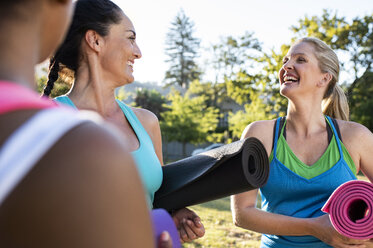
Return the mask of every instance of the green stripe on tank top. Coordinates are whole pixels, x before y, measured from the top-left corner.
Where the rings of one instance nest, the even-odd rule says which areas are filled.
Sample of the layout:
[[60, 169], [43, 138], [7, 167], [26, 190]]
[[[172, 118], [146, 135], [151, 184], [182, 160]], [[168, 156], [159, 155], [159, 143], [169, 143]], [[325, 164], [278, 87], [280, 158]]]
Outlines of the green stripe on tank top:
[[[334, 133], [330, 143], [327, 148], [323, 155], [319, 158], [317, 162], [310, 166], [303, 163], [293, 152], [287, 143], [283, 135], [283, 131], [286, 124], [286, 119], [282, 128], [280, 136], [278, 140], [277, 147], [277, 159], [285, 166], [296, 174], [302, 177], [307, 179], [311, 179], [325, 172], [331, 168], [339, 161], [340, 157], [338, 146]], [[351, 157], [346, 148], [342, 142], [340, 141], [344, 158], [344, 159], [355, 176], [356, 176], [356, 167]], [[273, 149], [269, 158], [271, 162], [273, 159]], [[330, 125], [329, 121], [326, 119], [329, 125]]]

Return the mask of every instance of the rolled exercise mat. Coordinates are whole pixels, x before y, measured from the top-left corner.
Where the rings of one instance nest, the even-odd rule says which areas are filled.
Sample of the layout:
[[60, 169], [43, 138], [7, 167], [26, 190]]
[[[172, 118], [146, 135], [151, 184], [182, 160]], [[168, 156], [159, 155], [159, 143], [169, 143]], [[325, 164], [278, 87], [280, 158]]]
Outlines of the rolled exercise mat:
[[264, 146], [258, 139], [251, 137], [244, 140], [237, 141], [206, 152], [177, 161], [167, 165], [163, 166], [163, 182], [159, 190], [156, 192], [153, 204], [154, 208], [163, 208], [170, 211], [197, 204], [217, 199], [262, 187], [267, 181], [269, 174], [269, 165], [268, 156]]
[[162, 232], [167, 231], [170, 235], [173, 244], [172, 248], [181, 248], [181, 245], [179, 235], [173, 220], [169, 213], [163, 209], [153, 209], [151, 213], [152, 218], [153, 228], [155, 236], [155, 241], [157, 245]]
[[347, 237], [355, 239], [368, 239], [373, 238], [373, 184], [365, 181], [357, 180], [352, 180], [340, 185], [332, 194], [322, 209], [323, 212], [329, 213], [332, 225], [341, 234]]

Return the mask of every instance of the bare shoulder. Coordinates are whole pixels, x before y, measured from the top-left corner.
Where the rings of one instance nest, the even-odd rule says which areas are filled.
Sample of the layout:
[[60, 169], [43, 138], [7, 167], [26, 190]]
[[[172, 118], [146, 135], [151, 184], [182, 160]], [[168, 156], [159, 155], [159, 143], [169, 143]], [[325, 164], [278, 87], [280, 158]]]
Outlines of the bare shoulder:
[[256, 121], [251, 123], [247, 126], [243, 132], [242, 137], [242, 138], [251, 137], [255, 137], [260, 138], [265, 136], [268, 135], [269, 131], [269, 130], [273, 130], [274, 126], [276, 120], [262, 120], [260, 121]]
[[272, 150], [273, 134], [274, 126], [276, 122], [276, 120], [263, 120], [259, 121], [256, 121], [248, 125], [243, 132], [241, 138], [254, 137], [260, 140], [266, 148], [268, 154], [270, 154], [271, 148]]
[[[64, 135], [34, 167], [12, 193], [0, 210], [0, 229], [11, 233], [8, 240], [1, 241], [18, 244], [17, 247], [23, 247], [38, 240], [33, 247], [50, 247], [54, 244], [60, 244], [54, 247], [113, 247], [117, 246], [130, 247], [145, 247], [153, 242], [135, 233], [130, 229], [145, 228], [146, 237], [151, 237], [151, 228], [143, 190], [134, 163], [121, 138], [116, 135], [120, 133], [92, 122], [85, 122], [74, 128]], [[16, 229], [9, 229], [11, 223], [24, 223], [25, 218], [29, 221], [23, 225], [19, 225]], [[127, 224], [118, 223], [117, 218], [129, 220]], [[19, 237], [20, 233], [24, 239], [12, 239], [12, 237]], [[136, 242], [144, 242], [143, 246], [136, 246]], [[24, 206], [28, 207], [28, 211], [24, 211]], [[65, 230], [58, 233], [54, 230]], [[39, 223], [36, 228], [33, 223]], [[79, 232], [79, 238], [75, 234]], [[136, 218], [131, 216], [141, 216]], [[132, 239], [131, 235], [135, 235]]]
[[152, 112], [146, 109], [140, 108], [131, 107], [131, 108], [137, 117], [147, 130], [147, 128], [144, 126], [148, 126], [150, 127], [154, 125], [158, 125], [159, 123], [157, 116]]
[[337, 120], [338, 126], [339, 126], [343, 142], [348, 144], [352, 143], [357, 145], [363, 141], [363, 139], [369, 138], [373, 138], [373, 134], [372, 133], [368, 128], [363, 125], [356, 122], [350, 121]]
[[146, 131], [150, 136], [154, 144], [158, 138], [159, 140], [160, 134], [160, 128], [158, 119], [156, 115], [152, 112], [146, 109], [141, 108], [137, 108], [131, 107], [133, 111], [145, 129]]

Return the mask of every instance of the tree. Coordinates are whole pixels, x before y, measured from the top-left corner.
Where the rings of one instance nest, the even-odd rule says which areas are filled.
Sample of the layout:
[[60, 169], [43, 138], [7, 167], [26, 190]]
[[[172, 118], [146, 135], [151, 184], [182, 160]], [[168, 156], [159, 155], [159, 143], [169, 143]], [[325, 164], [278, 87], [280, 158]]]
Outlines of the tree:
[[303, 19], [299, 20], [299, 26], [293, 26], [292, 29], [295, 34], [294, 39], [304, 36], [311, 36], [318, 37], [329, 45], [335, 50], [348, 55], [347, 61], [342, 61], [342, 69], [350, 74], [350, 82], [344, 82], [347, 86], [348, 97], [350, 96], [353, 90], [357, 85], [361, 76], [370, 71], [373, 60], [373, 15], [369, 15], [362, 17], [355, 17], [350, 24], [347, 22], [344, 17], [339, 17], [335, 14], [333, 15], [330, 10], [324, 10], [321, 17], [314, 16], [311, 18], [306, 17]]
[[168, 111], [161, 113], [163, 120], [160, 121], [161, 128], [163, 136], [167, 141], [177, 141], [182, 143], [183, 147], [183, 156], [186, 157], [186, 143], [199, 144], [207, 141], [214, 142], [212, 134], [216, 129], [218, 121], [218, 110], [213, 107], [207, 107], [205, 102], [206, 100], [204, 96], [199, 96], [193, 97], [187, 92], [183, 97], [178, 91], [174, 90], [168, 95], [169, 104], [167, 105]]
[[138, 89], [136, 92], [136, 96], [134, 100], [135, 106], [150, 110], [152, 112], [161, 120], [161, 113], [165, 111], [167, 109], [163, 106], [166, 102], [166, 100], [164, 96], [163, 96], [157, 91], [153, 89], [152, 90], [142, 89]]
[[[64, 70], [62, 74], [60, 74], [64, 76], [58, 78], [56, 82], [55, 81], [53, 89], [51, 92], [50, 97], [53, 98], [65, 94], [71, 89], [73, 78], [72, 74], [68, 70]], [[37, 87], [37, 91], [41, 94], [42, 94], [48, 80], [47, 76], [41, 75], [43, 76], [36, 76]], [[47, 72], [47, 69], [43, 69], [44, 72]]]
[[250, 104], [244, 104], [244, 111], [241, 110], [230, 114], [229, 123], [229, 129], [232, 133], [233, 139], [238, 139], [247, 125], [255, 121], [275, 118], [276, 116], [275, 114], [271, 114], [271, 106], [264, 104], [263, 100], [257, 95], [252, 96]]
[[357, 86], [352, 89], [350, 100], [351, 120], [355, 121], [364, 125], [372, 131], [373, 131], [373, 97], [372, 99], [373, 91], [373, 72], [367, 71], [357, 82]]
[[255, 66], [253, 63], [256, 57], [260, 54], [262, 49], [259, 41], [255, 38], [253, 33], [246, 32], [244, 35], [236, 37], [230, 36], [220, 38], [220, 43], [216, 44], [212, 46], [212, 57], [211, 64], [215, 72], [216, 78], [214, 83], [222, 82], [228, 78], [232, 79], [239, 71], [246, 70], [249, 68], [254, 68]]
[[200, 44], [200, 40], [194, 37], [194, 23], [185, 14], [182, 9], [177, 15], [171, 24], [172, 26], [167, 34], [166, 47], [166, 54], [169, 58], [165, 61], [170, 64], [170, 68], [166, 72], [165, 78], [167, 85], [177, 84], [184, 88], [188, 88], [190, 82], [200, 77], [201, 73], [195, 61]]

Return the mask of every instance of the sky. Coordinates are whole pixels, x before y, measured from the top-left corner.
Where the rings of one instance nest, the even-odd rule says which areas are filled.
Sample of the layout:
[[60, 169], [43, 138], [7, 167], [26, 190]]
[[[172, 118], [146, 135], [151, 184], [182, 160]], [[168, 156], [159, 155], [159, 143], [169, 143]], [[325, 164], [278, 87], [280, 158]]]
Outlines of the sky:
[[201, 45], [199, 63], [206, 62], [207, 54], [206, 49], [212, 45], [218, 43], [221, 37], [230, 36], [242, 36], [246, 31], [253, 32], [255, 37], [262, 43], [264, 49], [278, 48], [283, 44], [289, 44], [292, 34], [290, 27], [297, 24], [299, 19], [316, 15], [321, 16], [323, 8], [337, 11], [338, 16], [343, 16], [350, 20], [355, 17], [373, 14], [373, 0], [254, 0], [136, 0], [132, 1], [124, 0], [113, 0], [133, 22], [137, 35], [137, 41], [142, 53], [142, 58], [135, 61], [134, 70], [135, 80], [141, 82], [150, 82], [161, 83], [169, 66], [164, 62], [167, 58], [164, 52], [166, 36], [173, 20], [179, 11], [183, 9], [185, 13], [195, 23], [195, 37], [201, 38]]

